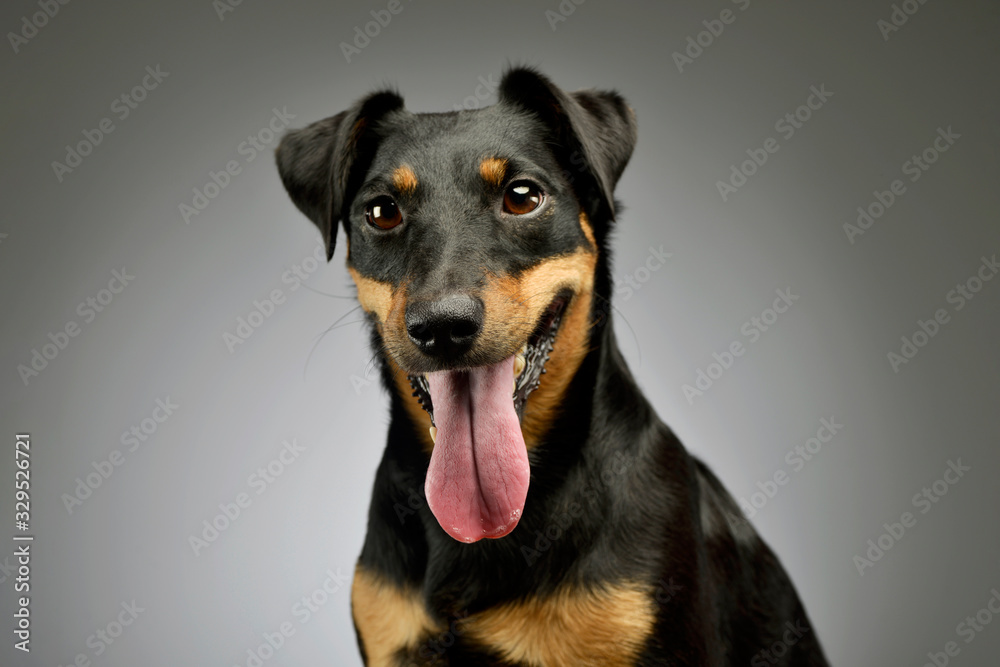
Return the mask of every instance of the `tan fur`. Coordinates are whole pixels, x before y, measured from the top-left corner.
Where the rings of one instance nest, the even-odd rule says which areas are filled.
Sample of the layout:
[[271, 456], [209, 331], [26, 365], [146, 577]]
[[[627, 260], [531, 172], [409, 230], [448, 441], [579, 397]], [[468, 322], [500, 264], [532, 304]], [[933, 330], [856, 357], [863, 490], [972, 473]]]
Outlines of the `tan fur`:
[[430, 416], [415, 397], [406, 373], [398, 367], [394, 359], [390, 356], [388, 362], [394, 376], [395, 383], [405, 408], [413, 424], [422, 448], [429, 456], [432, 451], [434, 444], [429, 431], [431, 424]]
[[382, 282], [363, 276], [353, 267], [347, 268], [357, 288], [357, 295], [359, 303], [366, 312], [375, 314], [380, 325], [384, 324], [393, 308], [394, 290], [391, 284]]
[[561, 290], [569, 288], [575, 295], [564, 313], [552, 353], [538, 387], [529, 395], [521, 427], [528, 449], [533, 448], [544, 435], [556, 415], [564, 393], [587, 351], [590, 324], [589, 320], [596, 256], [593, 252], [578, 248], [574, 253], [546, 260], [524, 273], [516, 280], [510, 277], [491, 278], [483, 295], [487, 319], [480, 340], [487, 341], [505, 340], [511, 342], [514, 352], [528, 339], [549, 304]]
[[416, 190], [418, 183], [417, 178], [412, 168], [408, 165], [404, 164], [396, 168], [392, 173], [392, 182], [396, 189], [402, 193], [407, 194], [412, 194]]
[[362, 117], [356, 121], [352, 128], [349, 140], [349, 145], [355, 145], [359, 140], [367, 127], [367, 119]]
[[[406, 288], [405, 284], [395, 289], [391, 284], [380, 282], [364, 276], [351, 266], [347, 268], [357, 287], [359, 302], [364, 310], [375, 315], [378, 328], [389, 350], [402, 344], [408, 344], [405, 328]], [[408, 380], [407, 373], [398, 366], [391, 351], [387, 357], [396, 386], [425, 450], [429, 453], [433, 448], [433, 442], [429, 436], [430, 417], [413, 395], [413, 390]]]
[[549, 597], [509, 603], [478, 613], [460, 622], [461, 634], [500, 653], [504, 659], [538, 667], [612, 667], [632, 665], [652, 632], [655, 621], [655, 610], [649, 587], [629, 583], [588, 591], [564, 588]]
[[596, 251], [597, 247], [596, 239], [591, 225], [588, 218], [585, 213], [581, 212], [579, 216], [579, 222], [585, 236], [595, 251]]
[[351, 598], [353, 618], [367, 656], [368, 667], [391, 667], [395, 665], [394, 654], [401, 649], [414, 649], [427, 634], [442, 631], [431, 619], [417, 589], [401, 589], [359, 566], [355, 570]]
[[491, 157], [482, 160], [479, 167], [479, 171], [481, 176], [487, 183], [496, 187], [500, 187], [503, 183], [508, 162], [504, 159]]

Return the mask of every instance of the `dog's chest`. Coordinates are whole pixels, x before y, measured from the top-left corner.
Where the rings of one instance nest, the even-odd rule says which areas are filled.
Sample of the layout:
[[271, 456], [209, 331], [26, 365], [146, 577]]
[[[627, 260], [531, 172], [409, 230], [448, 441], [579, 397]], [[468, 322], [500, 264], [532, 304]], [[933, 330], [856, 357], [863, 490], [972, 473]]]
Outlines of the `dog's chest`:
[[655, 620], [655, 603], [646, 585], [623, 583], [591, 591], [583, 591], [565, 588], [547, 597], [534, 597], [504, 604], [473, 614], [459, 614], [449, 622], [437, 621], [428, 611], [418, 590], [402, 590], [359, 567], [355, 575], [352, 601], [355, 623], [371, 667], [396, 667], [400, 665], [449, 665], [452, 654], [478, 652], [518, 665], [549, 667], [601, 665], [624, 666], [633, 664], [652, 633]]

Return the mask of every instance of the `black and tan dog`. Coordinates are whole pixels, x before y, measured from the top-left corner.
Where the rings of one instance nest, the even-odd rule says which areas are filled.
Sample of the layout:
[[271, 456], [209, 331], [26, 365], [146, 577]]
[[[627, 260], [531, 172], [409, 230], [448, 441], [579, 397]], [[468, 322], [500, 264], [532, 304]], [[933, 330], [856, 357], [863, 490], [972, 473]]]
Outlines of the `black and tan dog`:
[[615, 92], [564, 92], [535, 71], [519, 68], [504, 75], [497, 105], [473, 111], [411, 114], [395, 92], [373, 93], [348, 110], [286, 135], [276, 153], [281, 178], [295, 205], [320, 227], [332, 258], [339, 220], [344, 224], [349, 271], [372, 324], [372, 339], [391, 398], [391, 424], [371, 503], [367, 535], [354, 578], [352, 604], [359, 644], [367, 665], [522, 665], [529, 666], [634, 665], [826, 665], [797, 593], [774, 555], [755, 533], [716, 478], [686, 451], [644, 398], [622, 360], [608, 316], [612, 291], [607, 241], [615, 214], [613, 191], [637, 141], [635, 114]]

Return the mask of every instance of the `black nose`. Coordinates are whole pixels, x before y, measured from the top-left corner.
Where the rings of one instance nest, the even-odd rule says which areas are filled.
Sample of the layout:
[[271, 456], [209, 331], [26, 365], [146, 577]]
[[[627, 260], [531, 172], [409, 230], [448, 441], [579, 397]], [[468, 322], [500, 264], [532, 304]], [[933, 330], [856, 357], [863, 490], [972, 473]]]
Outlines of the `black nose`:
[[484, 317], [484, 307], [482, 301], [468, 295], [454, 294], [436, 300], [411, 302], [406, 306], [405, 323], [409, 337], [418, 348], [426, 354], [442, 358], [454, 358], [469, 350], [482, 329]]

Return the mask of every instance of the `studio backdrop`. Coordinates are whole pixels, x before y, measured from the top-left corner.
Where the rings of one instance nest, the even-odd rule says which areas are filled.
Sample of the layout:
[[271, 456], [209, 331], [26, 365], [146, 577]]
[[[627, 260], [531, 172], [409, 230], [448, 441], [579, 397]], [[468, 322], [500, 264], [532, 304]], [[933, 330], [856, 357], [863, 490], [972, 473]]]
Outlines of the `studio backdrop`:
[[414, 112], [472, 109], [492, 104], [505, 67], [536, 66], [563, 89], [615, 88], [637, 112], [640, 141], [616, 191], [622, 204], [613, 234], [614, 324], [628, 364], [662, 419], [715, 471], [789, 571], [830, 660], [837, 665], [995, 665], [1000, 655], [1000, 448], [1000, 298], [998, 5], [990, 0], [829, 2], [750, 0], [657, 3], [566, 0], [506, 2], [184, 0], [177, 2], [9, 0], [2, 7], [2, 218], [0, 222], [0, 479], [0, 663], [13, 666], [256, 665], [360, 665], [349, 605], [351, 573], [362, 543], [373, 476], [384, 445], [388, 411], [344, 261], [343, 239], [327, 264], [318, 231], [290, 202], [277, 175], [273, 152], [284, 132], [337, 113], [376, 87], [396, 87]]

